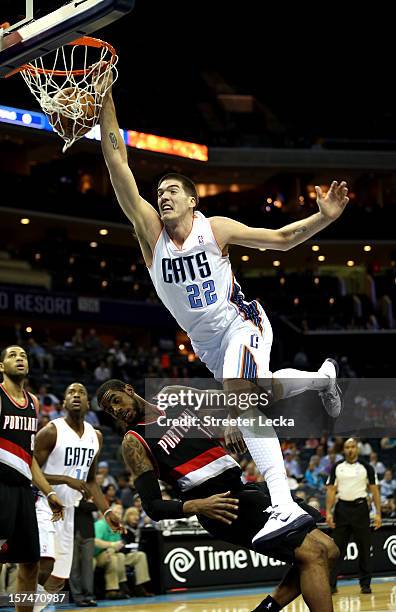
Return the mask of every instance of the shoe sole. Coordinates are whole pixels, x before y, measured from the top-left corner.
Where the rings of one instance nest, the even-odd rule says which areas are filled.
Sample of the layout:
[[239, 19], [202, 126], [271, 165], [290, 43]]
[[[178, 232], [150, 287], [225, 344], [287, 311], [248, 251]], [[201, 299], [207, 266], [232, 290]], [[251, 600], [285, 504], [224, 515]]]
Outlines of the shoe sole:
[[[342, 411], [344, 406], [343, 396], [343, 392], [340, 387], [338, 383], [336, 381], [336, 390], [340, 399], [340, 404], [341, 404], [339, 412], [337, 414], [333, 414], [327, 410], [322, 398], [322, 402], [327, 413], [330, 417], [334, 418], [338, 418]], [[326, 361], [327, 361], [331, 362], [334, 366], [336, 371], [336, 378], [338, 378], [339, 370], [339, 365], [337, 361], [332, 358], [326, 358], [325, 362]]]
[[268, 543], [277, 538], [283, 535], [286, 535], [292, 532], [298, 531], [307, 526], [315, 525], [315, 521], [311, 516], [307, 514], [308, 515], [302, 515], [298, 517], [291, 523], [280, 528], [275, 531], [271, 532], [260, 537], [257, 540], [253, 539], [252, 542], [253, 546], [257, 552], [260, 552], [259, 547], [264, 544], [268, 548]]

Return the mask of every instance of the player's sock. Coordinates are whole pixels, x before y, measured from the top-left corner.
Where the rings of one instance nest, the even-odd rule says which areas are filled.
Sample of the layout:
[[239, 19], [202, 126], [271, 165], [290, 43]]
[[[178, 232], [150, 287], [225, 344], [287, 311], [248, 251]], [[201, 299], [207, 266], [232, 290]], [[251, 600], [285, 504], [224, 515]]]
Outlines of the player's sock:
[[273, 373], [273, 378], [279, 381], [282, 386], [283, 391], [282, 396], [283, 399], [290, 398], [309, 390], [314, 391], [322, 391], [328, 387], [329, 383], [329, 376], [320, 370], [316, 372], [312, 372], [302, 371], [290, 368], [286, 368]]
[[280, 612], [281, 608], [277, 602], [276, 602], [270, 595], [265, 598], [253, 612], [268, 612], [266, 611], [275, 612]]
[[248, 449], [259, 471], [264, 477], [270, 493], [272, 506], [294, 503], [291, 494], [288, 482], [282, 453], [278, 439], [274, 430], [266, 431], [267, 435], [273, 434], [274, 437], [251, 437], [255, 435], [252, 428], [245, 426], [240, 426], [241, 431]]

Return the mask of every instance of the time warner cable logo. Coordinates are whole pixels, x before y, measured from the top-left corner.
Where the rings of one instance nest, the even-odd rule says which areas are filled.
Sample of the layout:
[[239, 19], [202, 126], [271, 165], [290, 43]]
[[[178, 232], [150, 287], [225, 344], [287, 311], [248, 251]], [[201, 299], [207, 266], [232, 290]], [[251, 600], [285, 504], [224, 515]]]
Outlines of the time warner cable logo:
[[203, 572], [208, 571], [245, 569], [250, 566], [254, 568], [271, 566], [273, 567], [285, 565], [283, 562], [252, 551], [247, 551], [243, 549], [231, 550], [215, 550], [213, 546], [200, 545], [193, 548], [195, 554], [184, 548], [179, 547], [172, 550], [165, 556], [164, 563], [169, 565], [169, 570], [173, 578], [179, 582], [186, 582], [186, 578], [180, 575], [187, 573], [194, 565], [198, 560], [199, 571]]
[[178, 574], [180, 573], [185, 573], [189, 571], [195, 562], [195, 556], [191, 552], [184, 548], [179, 547], [171, 550], [165, 558], [164, 563], [169, 565], [169, 569], [174, 579], [180, 582], [186, 582], [186, 578]]
[[391, 535], [385, 542], [383, 547], [387, 552], [389, 559], [392, 563], [392, 564], [396, 565], [396, 535]]

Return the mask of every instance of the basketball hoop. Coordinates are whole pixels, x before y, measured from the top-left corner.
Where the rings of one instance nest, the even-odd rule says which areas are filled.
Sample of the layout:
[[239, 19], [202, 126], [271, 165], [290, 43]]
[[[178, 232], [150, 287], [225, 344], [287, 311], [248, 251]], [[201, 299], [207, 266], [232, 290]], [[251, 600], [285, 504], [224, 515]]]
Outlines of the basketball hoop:
[[[114, 48], [109, 43], [86, 35], [57, 49], [44, 57], [40, 57], [30, 63], [26, 64], [15, 70], [8, 76], [20, 72], [27, 85], [48, 118], [54, 130], [65, 142], [63, 153], [77, 140], [89, 131], [97, 124], [105, 95], [118, 75], [116, 67], [118, 57]], [[49, 68], [44, 66], [44, 60], [49, 65], [49, 58], [51, 63]]]

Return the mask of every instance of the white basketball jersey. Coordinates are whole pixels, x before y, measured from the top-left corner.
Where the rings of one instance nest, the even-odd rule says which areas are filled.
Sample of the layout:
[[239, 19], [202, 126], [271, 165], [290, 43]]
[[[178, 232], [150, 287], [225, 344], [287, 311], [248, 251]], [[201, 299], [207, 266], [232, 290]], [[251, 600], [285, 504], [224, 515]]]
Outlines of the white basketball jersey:
[[[91, 424], [84, 422], [84, 432], [81, 438], [78, 435], [67, 423], [63, 417], [52, 421], [57, 430], [57, 438], [55, 446], [42, 468], [43, 474], [63, 475], [67, 475], [79, 480], [87, 480], [88, 473], [94, 459], [99, 450], [99, 443], [97, 434]], [[81, 493], [65, 485], [54, 485], [53, 489], [66, 507], [74, 506], [82, 497]]]
[[148, 269], [159, 298], [174, 317], [182, 329], [186, 331], [192, 342], [194, 348], [210, 343], [221, 337], [233, 321], [239, 318], [250, 321], [261, 330], [261, 308], [257, 302], [246, 302], [240, 287], [234, 278], [228, 256], [223, 256], [214, 236], [209, 220], [202, 213], [195, 211], [192, 229], [181, 250], [175, 245], [164, 227], [161, 233], [154, 250], [152, 266]]

